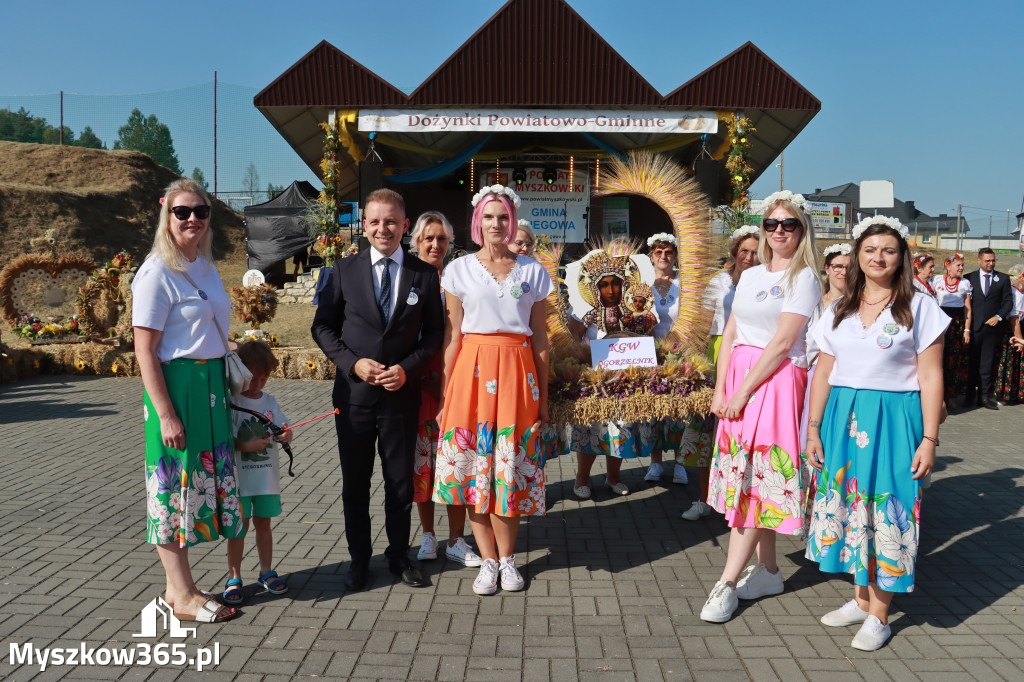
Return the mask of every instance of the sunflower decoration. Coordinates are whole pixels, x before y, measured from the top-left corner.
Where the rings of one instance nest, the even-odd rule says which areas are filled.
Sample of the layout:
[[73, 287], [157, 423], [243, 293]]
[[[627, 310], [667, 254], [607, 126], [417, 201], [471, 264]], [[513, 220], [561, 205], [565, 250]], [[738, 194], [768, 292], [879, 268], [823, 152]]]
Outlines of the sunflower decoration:
[[315, 371], [316, 367], [316, 363], [311, 360], [307, 362], [306, 366], [309, 371]]
[[278, 337], [275, 335], [271, 335], [270, 338], [270, 343], [271, 347], [277, 347], [280, 345]]
[[111, 366], [111, 370], [114, 375], [117, 375], [120, 369], [121, 369], [119, 364], [115, 362]]
[[82, 371], [86, 368], [86, 364], [83, 360], [79, 359], [80, 360], [77, 360], [74, 366], [75, 366], [76, 370], [81, 371]]

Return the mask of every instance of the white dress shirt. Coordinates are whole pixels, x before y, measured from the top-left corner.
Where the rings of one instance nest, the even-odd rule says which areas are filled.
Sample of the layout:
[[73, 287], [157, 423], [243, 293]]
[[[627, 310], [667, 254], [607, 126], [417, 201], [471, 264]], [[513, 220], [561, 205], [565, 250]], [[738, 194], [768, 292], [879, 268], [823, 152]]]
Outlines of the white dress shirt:
[[[400, 247], [389, 257], [392, 261], [390, 265], [391, 281], [391, 299], [390, 314], [394, 313], [398, 300], [398, 291], [404, 258], [404, 250]], [[371, 246], [371, 266], [373, 274], [374, 300], [379, 303], [384, 266], [379, 263], [385, 256]]]

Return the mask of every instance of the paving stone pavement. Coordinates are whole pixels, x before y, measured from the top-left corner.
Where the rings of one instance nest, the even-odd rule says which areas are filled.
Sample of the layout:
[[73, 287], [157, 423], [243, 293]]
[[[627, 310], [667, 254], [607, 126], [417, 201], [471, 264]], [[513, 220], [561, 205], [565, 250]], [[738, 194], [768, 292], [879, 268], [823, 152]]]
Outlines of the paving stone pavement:
[[[850, 648], [854, 628], [825, 628], [817, 618], [851, 597], [847, 578], [825, 576], [803, 558], [801, 542], [785, 536], [778, 541], [787, 588], [782, 595], [742, 604], [735, 618], [725, 626], [702, 623], [699, 612], [724, 563], [727, 529], [717, 516], [691, 524], [679, 518], [697, 487], [644, 483], [645, 466], [635, 460], [624, 465], [624, 479], [634, 492], [614, 500], [605, 492], [602, 462], [595, 468], [595, 501], [578, 502], [571, 495], [576, 461], [568, 456], [548, 464], [548, 515], [523, 522], [516, 554], [528, 585], [525, 591], [478, 598], [471, 590], [476, 571], [441, 559], [423, 565], [430, 585], [420, 590], [394, 584], [384, 562], [383, 491], [379, 474], [374, 479], [375, 578], [368, 591], [347, 594], [341, 581], [349, 563], [343, 533], [336, 437], [329, 418], [302, 428], [295, 439], [297, 477], [283, 479], [284, 515], [274, 521], [276, 567], [292, 586], [286, 596], [255, 595], [256, 551], [247, 542], [244, 575], [250, 598], [241, 617], [222, 625], [198, 625], [195, 639], [140, 638], [140, 610], [162, 592], [164, 580], [155, 550], [145, 543], [140, 379], [48, 377], [0, 386], [0, 626], [2, 679], [187, 679], [196, 676], [192, 665], [39, 666], [17, 663], [10, 649], [89, 648], [119, 650], [184, 642], [188, 657], [200, 647], [217, 647], [220, 662], [202, 674], [224, 679], [271, 680], [294, 678], [456, 680], [706, 680], [895, 679], [960, 680], [1024, 679], [1024, 461], [1024, 406], [956, 413], [942, 428], [938, 468], [924, 504], [917, 592], [894, 599], [892, 641], [879, 652], [867, 654]], [[330, 410], [329, 382], [271, 381], [267, 388], [295, 421]], [[191, 549], [196, 582], [205, 589], [220, 591], [226, 574], [225, 545], [215, 541]], [[438, 507], [437, 528], [447, 529], [443, 508]]]

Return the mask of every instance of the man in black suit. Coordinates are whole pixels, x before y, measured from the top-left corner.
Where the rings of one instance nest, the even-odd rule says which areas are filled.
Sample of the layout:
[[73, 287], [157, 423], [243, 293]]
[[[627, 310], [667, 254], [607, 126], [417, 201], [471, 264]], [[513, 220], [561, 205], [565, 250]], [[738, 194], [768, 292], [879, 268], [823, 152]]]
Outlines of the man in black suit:
[[313, 338], [338, 369], [333, 391], [333, 405], [341, 410], [336, 419], [343, 484], [342, 494], [347, 541], [352, 561], [345, 585], [357, 591], [367, 585], [372, 547], [369, 510], [371, 478], [376, 449], [380, 455], [384, 484], [385, 528], [389, 543], [385, 552], [391, 572], [411, 587], [424, 585], [421, 573], [408, 559], [413, 493], [414, 457], [422, 371], [441, 348], [443, 337], [443, 315], [437, 270], [402, 250], [401, 240], [409, 226], [402, 197], [390, 189], [380, 189], [367, 196], [362, 225], [371, 248], [336, 262], [320, 299], [311, 330]]
[[993, 373], [1005, 322], [1012, 312], [1013, 300], [1009, 278], [1006, 274], [995, 271], [996, 256], [992, 249], [986, 247], [979, 250], [978, 255], [979, 270], [968, 274], [966, 278], [972, 286], [971, 302], [972, 310], [970, 375], [968, 385], [968, 405], [974, 388], [978, 390], [977, 396], [983, 406], [997, 411], [998, 405], [994, 397]]

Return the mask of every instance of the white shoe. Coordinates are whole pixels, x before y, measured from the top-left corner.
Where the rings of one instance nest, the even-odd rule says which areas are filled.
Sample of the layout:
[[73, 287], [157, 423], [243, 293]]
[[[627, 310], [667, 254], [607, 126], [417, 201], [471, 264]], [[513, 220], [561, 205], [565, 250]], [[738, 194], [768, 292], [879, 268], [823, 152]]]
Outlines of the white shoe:
[[420, 547], [417, 556], [417, 560], [435, 560], [437, 556], [438, 542], [433, 532], [424, 532], [422, 538]]
[[682, 513], [681, 518], [690, 521], [695, 521], [703, 517], [709, 516], [712, 512], [712, 508], [704, 502], [697, 500], [699, 501], [694, 501], [689, 509]]
[[612, 494], [621, 496], [625, 496], [629, 494], [629, 488], [621, 481], [614, 484], [606, 484], [608, 489]]
[[684, 466], [677, 463], [674, 468], [673, 480], [671, 481], [675, 484], [687, 485], [689, 482], [686, 470]]
[[877, 617], [872, 615], [868, 615], [860, 629], [852, 641], [851, 647], [864, 651], [874, 651], [880, 649], [891, 636], [891, 627], [887, 624], [883, 625]]
[[445, 555], [449, 559], [462, 564], [468, 567], [478, 567], [482, 565], [482, 560], [474, 551], [471, 546], [467, 543], [463, 537], [456, 538], [455, 545], [446, 545]]
[[518, 591], [523, 589], [525, 585], [525, 581], [517, 569], [515, 563], [515, 558], [513, 554], [507, 557], [501, 557], [499, 565], [501, 587], [505, 591]]
[[663, 468], [661, 463], [652, 463], [649, 466], [648, 470], [644, 478], [645, 481], [659, 481], [663, 475]]
[[482, 561], [478, 575], [473, 584], [473, 591], [479, 595], [492, 595], [497, 591], [499, 568], [498, 563], [491, 559], [486, 559]]
[[723, 623], [730, 620], [738, 606], [738, 599], [736, 595], [736, 590], [724, 582], [718, 580], [701, 611], [700, 618], [706, 622]]
[[766, 596], [779, 594], [784, 591], [784, 584], [780, 569], [774, 574], [768, 571], [764, 564], [760, 564], [747, 567], [741, 575], [737, 583], [736, 593], [738, 598], [746, 600], [757, 599]]
[[581, 500], [588, 500], [591, 498], [592, 494], [591, 488], [587, 485], [583, 485], [574, 487], [573, 492], [576, 497]]
[[827, 626], [836, 627], [840, 627], [864, 623], [869, 614], [860, 607], [856, 599], [850, 601], [840, 608], [827, 613], [821, 618], [821, 622]]

